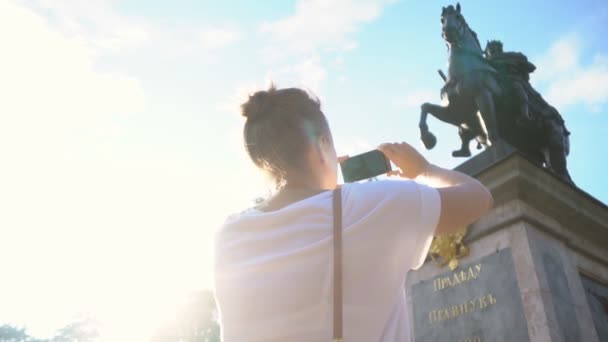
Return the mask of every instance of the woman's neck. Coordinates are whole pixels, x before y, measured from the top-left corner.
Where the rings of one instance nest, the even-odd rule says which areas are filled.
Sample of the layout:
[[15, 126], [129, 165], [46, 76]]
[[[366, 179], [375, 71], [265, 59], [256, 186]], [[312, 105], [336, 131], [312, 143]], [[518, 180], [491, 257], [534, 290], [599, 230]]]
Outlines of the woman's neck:
[[303, 200], [328, 190], [321, 187], [301, 184], [289, 184], [289, 183], [284, 186], [275, 194], [268, 199], [256, 206], [256, 209], [263, 211], [272, 211], [277, 210], [296, 202]]

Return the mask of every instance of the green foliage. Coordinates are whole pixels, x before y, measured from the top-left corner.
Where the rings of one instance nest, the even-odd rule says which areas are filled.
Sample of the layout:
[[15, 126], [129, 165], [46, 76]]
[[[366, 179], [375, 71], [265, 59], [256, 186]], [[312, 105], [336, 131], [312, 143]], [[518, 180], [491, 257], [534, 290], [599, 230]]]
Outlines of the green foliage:
[[0, 326], [0, 342], [52, 342], [54, 341], [39, 339], [35, 338], [28, 335], [25, 328], [19, 328], [9, 325], [4, 325]]
[[23, 342], [30, 341], [28, 336], [24, 328], [19, 329], [19, 328], [8, 325], [0, 326], [0, 342]]
[[186, 302], [176, 313], [174, 321], [170, 324], [157, 332], [152, 342], [220, 342], [220, 329], [217, 317], [217, 313], [216, 304], [213, 295], [210, 291], [199, 291], [191, 295]]
[[49, 342], [93, 342], [97, 340], [100, 335], [98, 329], [98, 325], [94, 318], [86, 317], [71, 323], [59, 330], [58, 334]]
[[[173, 321], [158, 330], [151, 342], [220, 342], [220, 328], [218, 320], [218, 314], [214, 297], [210, 291], [199, 291], [190, 295], [182, 306], [176, 311]], [[83, 317], [59, 329], [55, 336], [49, 339], [38, 339], [29, 335], [25, 329], [9, 325], [0, 325], [0, 342], [95, 342], [99, 340], [100, 335], [97, 322], [92, 317]]]
[[59, 330], [55, 337], [48, 339], [38, 339], [29, 335], [25, 328], [19, 328], [9, 325], [0, 326], [0, 342], [93, 342], [97, 341], [99, 334], [97, 327], [97, 323], [91, 318], [83, 318], [67, 325]]

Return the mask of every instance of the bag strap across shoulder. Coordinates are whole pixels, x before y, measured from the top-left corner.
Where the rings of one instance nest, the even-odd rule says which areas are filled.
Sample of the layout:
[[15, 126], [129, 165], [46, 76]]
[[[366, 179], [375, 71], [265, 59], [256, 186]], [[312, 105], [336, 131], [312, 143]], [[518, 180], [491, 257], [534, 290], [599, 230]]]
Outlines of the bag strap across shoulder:
[[333, 259], [334, 269], [334, 299], [333, 312], [334, 316], [333, 329], [333, 342], [344, 342], [343, 337], [343, 316], [342, 289], [342, 197], [341, 188], [336, 188], [333, 193], [333, 247], [334, 255]]

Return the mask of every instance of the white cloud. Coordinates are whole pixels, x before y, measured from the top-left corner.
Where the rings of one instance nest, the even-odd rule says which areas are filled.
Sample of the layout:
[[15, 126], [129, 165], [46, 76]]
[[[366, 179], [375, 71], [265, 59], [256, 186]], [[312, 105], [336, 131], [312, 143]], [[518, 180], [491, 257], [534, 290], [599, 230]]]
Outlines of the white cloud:
[[[242, 104], [248, 100], [249, 96], [260, 90], [267, 90], [273, 84], [273, 80], [267, 77], [263, 83], [256, 83], [254, 82], [238, 84], [235, 88], [234, 92], [224, 99], [215, 105], [215, 109], [223, 113], [236, 116], [240, 113]], [[282, 87], [281, 85], [275, 84], [277, 86]]]
[[249, 96], [260, 90], [268, 90], [271, 84], [279, 88], [298, 87], [309, 91], [315, 96], [320, 96], [322, 88], [322, 83], [327, 77], [327, 71], [321, 64], [321, 60], [320, 55], [316, 54], [304, 59], [298, 63], [290, 64], [269, 70], [264, 77], [264, 81], [260, 83], [251, 82], [237, 85], [233, 94], [216, 104], [215, 108], [224, 113], [236, 116], [240, 113], [240, 106], [247, 101]]
[[379, 16], [384, 6], [393, 1], [383, 0], [337, 0], [333, 1], [321, 0], [299, 0], [296, 5], [296, 9], [294, 14], [276, 21], [263, 23], [261, 31], [270, 35], [273, 43], [266, 51], [272, 57], [281, 57], [287, 55], [296, 55], [317, 53], [324, 49], [350, 50], [357, 46], [351, 35], [359, 30], [361, 25], [372, 21]]
[[[0, 66], [0, 93], [3, 99], [0, 103], [0, 116], [2, 120], [0, 127], [0, 141], [8, 143], [2, 147], [18, 144], [23, 148], [29, 147], [33, 150], [51, 148], [52, 142], [66, 138], [66, 134], [93, 128], [117, 115], [134, 113], [142, 110], [144, 106], [144, 96], [142, 87], [137, 80], [125, 74], [113, 72], [98, 72], [95, 68], [96, 51], [80, 39], [67, 37], [51, 28], [43, 18], [27, 10], [5, 1], [0, 1], [0, 20], [5, 28], [0, 31], [0, 39], [3, 43], [3, 57]], [[44, 141], [44, 145], [38, 147], [35, 141]]]
[[[269, 77], [276, 81], [280, 86], [285, 85], [302, 87], [312, 90], [316, 95], [320, 95], [322, 83], [327, 77], [327, 71], [320, 61], [326, 58], [337, 67], [343, 63], [343, 58], [339, 54], [358, 48], [358, 43], [354, 40], [353, 35], [360, 30], [361, 26], [378, 18], [385, 6], [395, 0], [298, 0], [294, 13], [288, 16], [272, 22], [265, 22], [260, 26], [260, 31], [269, 36], [269, 43], [261, 49], [264, 58], [272, 63], [288, 60], [283, 67], [274, 67], [268, 73]], [[330, 60], [329, 54], [338, 55]]]
[[39, 14], [47, 18], [53, 26], [57, 28], [65, 35], [79, 37], [96, 48], [115, 52], [123, 49], [136, 48], [149, 41], [150, 37], [150, 28], [143, 22], [122, 16], [112, 8], [112, 2], [108, 0], [92, 0], [88, 1], [72, 0], [26, 0], [25, 4]]
[[321, 64], [321, 59], [319, 54], [315, 54], [295, 64], [281, 68], [275, 71], [271, 71], [268, 73], [266, 78], [272, 80], [279, 88], [290, 87], [298, 87], [310, 90], [317, 96], [320, 96], [322, 82], [327, 78], [327, 72]]
[[548, 88], [547, 97], [549, 102], [559, 107], [582, 103], [588, 106], [593, 111], [599, 111], [600, 107], [608, 102], [608, 58], [601, 55], [597, 55], [591, 64], [585, 67], [578, 68], [574, 72], [567, 74], [552, 82]]
[[95, 49], [96, 53], [105, 54], [117, 53], [136, 49], [143, 54], [151, 54], [176, 55], [201, 53], [207, 56], [216, 57], [213, 53], [217, 50], [233, 44], [240, 39], [241, 33], [236, 25], [220, 25], [219, 27], [193, 26], [178, 23], [170, 26], [162, 24], [158, 24], [144, 18], [121, 15], [113, 6], [113, 0], [92, 0], [88, 1], [72, 0], [25, 0], [25, 4], [40, 15], [48, 20], [51, 25], [65, 35], [79, 39]]
[[578, 66], [581, 50], [581, 43], [579, 38], [575, 35], [571, 34], [564, 37], [555, 42], [544, 55], [537, 58], [535, 63], [538, 67], [533, 74], [534, 79], [538, 81], [545, 81], [553, 79], [556, 74], [572, 71], [574, 69]]
[[554, 43], [546, 54], [537, 59], [537, 71], [531, 75], [533, 80], [541, 88], [546, 90], [546, 97], [547, 101], [558, 108], [562, 108], [570, 105], [581, 104], [588, 106], [591, 110], [596, 111], [608, 101], [608, 56], [600, 54], [594, 56], [590, 63], [585, 64], [581, 59], [583, 51], [583, 45], [580, 38], [575, 35], [568, 35]]
[[232, 44], [239, 40], [240, 36], [240, 32], [235, 28], [231, 27], [221, 28], [213, 27], [215, 28], [206, 28], [201, 30], [200, 34], [202, 47], [205, 49], [214, 49], [224, 47]]

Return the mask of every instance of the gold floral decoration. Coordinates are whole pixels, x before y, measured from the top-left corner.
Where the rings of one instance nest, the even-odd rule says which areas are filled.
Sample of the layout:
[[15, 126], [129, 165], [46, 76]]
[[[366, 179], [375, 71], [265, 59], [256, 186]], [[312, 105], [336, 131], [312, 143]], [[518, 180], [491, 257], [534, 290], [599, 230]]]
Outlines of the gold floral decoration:
[[458, 259], [467, 256], [469, 253], [469, 248], [463, 244], [463, 240], [469, 230], [466, 228], [451, 234], [447, 234], [435, 237], [432, 243], [429, 251], [429, 255], [433, 261], [435, 261], [441, 268], [447, 264], [450, 270], [455, 270], [459, 264]]

